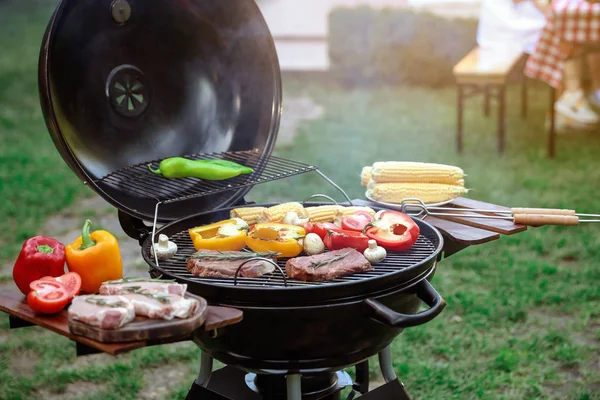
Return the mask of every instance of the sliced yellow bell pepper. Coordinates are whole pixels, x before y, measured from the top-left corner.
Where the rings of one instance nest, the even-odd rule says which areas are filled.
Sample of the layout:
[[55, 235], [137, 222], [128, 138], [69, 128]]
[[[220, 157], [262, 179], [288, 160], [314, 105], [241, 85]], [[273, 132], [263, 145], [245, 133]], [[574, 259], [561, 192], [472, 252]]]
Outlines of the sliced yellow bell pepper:
[[277, 223], [258, 223], [253, 226], [246, 238], [246, 245], [255, 252], [268, 252], [270, 251], [280, 253], [280, 257], [290, 258], [296, 256], [302, 252], [303, 248], [299, 243], [298, 240], [305, 236], [305, 230], [301, 227], [292, 225]]
[[240, 225], [238, 220], [230, 219], [207, 225], [193, 228], [188, 230], [191, 239], [196, 250], [201, 250], [238, 251], [244, 248], [246, 244], [245, 241], [247, 234], [247, 226]]

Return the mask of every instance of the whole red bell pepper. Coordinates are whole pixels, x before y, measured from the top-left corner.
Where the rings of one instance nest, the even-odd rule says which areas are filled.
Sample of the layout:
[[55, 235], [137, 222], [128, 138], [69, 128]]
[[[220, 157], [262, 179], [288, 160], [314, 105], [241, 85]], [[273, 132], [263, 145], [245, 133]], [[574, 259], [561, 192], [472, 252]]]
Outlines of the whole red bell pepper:
[[30, 283], [34, 281], [47, 276], [58, 277], [64, 274], [65, 256], [65, 248], [63, 244], [54, 239], [41, 236], [36, 236], [25, 241], [13, 268], [13, 277], [14, 281], [21, 292], [26, 295], [30, 292]]

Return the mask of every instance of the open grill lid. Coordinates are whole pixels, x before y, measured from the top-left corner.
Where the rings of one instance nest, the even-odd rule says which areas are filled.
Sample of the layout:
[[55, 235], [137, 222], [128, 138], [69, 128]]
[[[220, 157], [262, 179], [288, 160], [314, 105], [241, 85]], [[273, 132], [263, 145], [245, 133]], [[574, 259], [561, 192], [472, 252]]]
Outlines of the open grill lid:
[[[40, 96], [45, 119], [54, 143], [65, 161], [80, 178], [107, 201], [128, 214], [144, 219], [153, 219], [157, 200], [128, 189], [131, 177], [109, 182], [104, 178], [129, 167], [174, 156], [251, 150], [257, 160], [268, 159], [277, 135], [281, 110], [281, 80], [277, 55], [270, 32], [254, 0], [61, 0], [48, 27], [41, 48], [39, 71]], [[158, 220], [164, 222], [199, 212], [233, 205], [250, 190], [251, 184], [161, 206]], [[183, 184], [186, 192], [202, 191], [205, 181], [196, 180]], [[174, 193], [172, 198], [186, 195]]]

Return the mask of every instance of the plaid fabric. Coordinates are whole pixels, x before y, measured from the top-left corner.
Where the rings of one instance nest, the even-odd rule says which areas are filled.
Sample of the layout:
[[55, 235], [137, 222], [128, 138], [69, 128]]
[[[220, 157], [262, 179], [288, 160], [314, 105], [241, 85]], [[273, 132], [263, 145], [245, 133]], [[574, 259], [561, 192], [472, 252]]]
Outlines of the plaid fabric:
[[544, 28], [534, 51], [528, 59], [524, 72], [528, 77], [541, 80], [556, 88], [561, 84], [563, 75], [564, 63], [571, 53], [575, 44], [583, 44], [591, 42], [600, 41], [600, 3], [590, 3], [584, 0], [553, 0], [548, 17], [548, 23]]

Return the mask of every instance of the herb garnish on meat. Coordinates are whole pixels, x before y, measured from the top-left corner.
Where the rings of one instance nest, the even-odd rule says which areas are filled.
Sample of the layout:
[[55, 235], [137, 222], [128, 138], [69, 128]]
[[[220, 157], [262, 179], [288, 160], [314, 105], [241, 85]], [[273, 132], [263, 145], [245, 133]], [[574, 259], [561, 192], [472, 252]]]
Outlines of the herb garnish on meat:
[[328, 265], [332, 263], [340, 260], [346, 257], [351, 252], [347, 252], [349, 253], [342, 254], [332, 258], [328, 260], [317, 262], [311, 262], [310, 267], [312, 267], [316, 269], [326, 265]]
[[125, 303], [121, 301], [110, 302], [109, 300], [108, 303], [105, 299], [96, 297], [89, 297], [85, 299], [86, 302], [100, 306], [104, 306], [113, 308], [126, 307], [126, 303]]
[[122, 278], [122, 279], [106, 281], [102, 283], [105, 284], [119, 284], [123, 283], [140, 282], [153, 282], [168, 283], [172, 283], [176, 281], [175, 279], [168, 279], [170, 280], [164, 279], [142, 278]]

